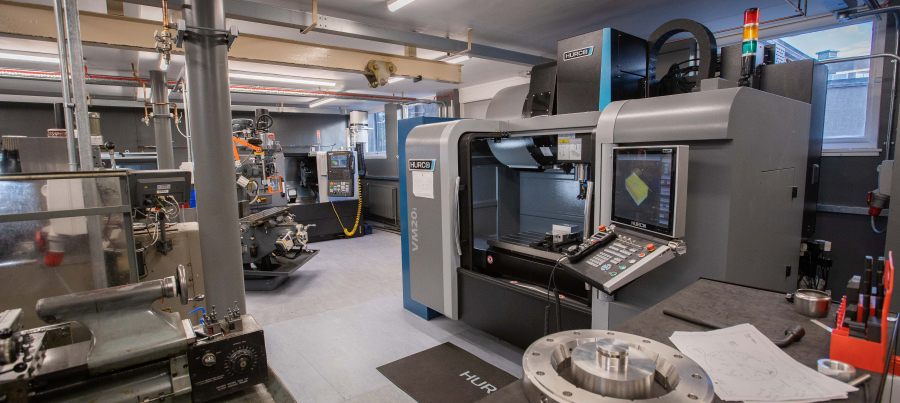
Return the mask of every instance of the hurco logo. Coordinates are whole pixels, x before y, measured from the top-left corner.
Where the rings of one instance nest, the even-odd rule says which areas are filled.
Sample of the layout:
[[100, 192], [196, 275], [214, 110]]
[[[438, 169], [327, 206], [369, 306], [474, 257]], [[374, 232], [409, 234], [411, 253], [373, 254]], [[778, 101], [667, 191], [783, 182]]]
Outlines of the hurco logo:
[[645, 229], [647, 228], [647, 225], [643, 223], [634, 221], [632, 221], [631, 224], [633, 226]]
[[564, 53], [564, 61], [592, 55], [594, 47], [590, 46], [585, 48], [575, 50]]
[[412, 159], [408, 161], [408, 169], [413, 170], [434, 170], [434, 166], [435, 160], [412, 160]]

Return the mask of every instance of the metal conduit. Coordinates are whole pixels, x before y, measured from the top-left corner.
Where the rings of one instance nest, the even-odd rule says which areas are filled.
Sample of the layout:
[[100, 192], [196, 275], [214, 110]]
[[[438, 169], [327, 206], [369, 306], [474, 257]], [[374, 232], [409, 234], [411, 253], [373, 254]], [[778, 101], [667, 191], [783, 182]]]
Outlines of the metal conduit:
[[[415, 98], [341, 92], [315, 91], [298, 89], [241, 85], [233, 85], [229, 87], [231, 93], [238, 93], [262, 95], [271, 95], [305, 97], [348, 99], [366, 101], [407, 104], [430, 103], [440, 103], [439, 101]], [[60, 81], [60, 73], [55, 72], [0, 68], [0, 78], [23, 79], [46, 81]], [[124, 77], [101, 75], [89, 75], [84, 79], [87, 84], [120, 86], [125, 87], [138, 87], [141, 85], [132, 77]], [[167, 85], [174, 88], [177, 83], [170, 81]], [[150, 79], [140, 79], [149, 83]]]

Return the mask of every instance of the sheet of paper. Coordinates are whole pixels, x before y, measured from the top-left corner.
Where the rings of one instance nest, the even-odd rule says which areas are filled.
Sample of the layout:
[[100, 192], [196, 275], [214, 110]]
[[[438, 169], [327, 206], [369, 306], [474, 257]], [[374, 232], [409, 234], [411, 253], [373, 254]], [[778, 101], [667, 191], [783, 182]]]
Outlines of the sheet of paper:
[[413, 195], [417, 197], [433, 199], [434, 197], [434, 171], [412, 171], [412, 181]]
[[698, 363], [712, 379], [716, 394], [724, 401], [771, 402], [813, 402], [846, 398], [848, 393], [858, 389], [828, 377], [794, 360], [751, 324], [744, 324], [728, 328], [706, 332], [676, 332], [669, 338], [680, 351]]
[[582, 158], [582, 141], [573, 134], [569, 135], [558, 135], [557, 154], [557, 160], [577, 160]]

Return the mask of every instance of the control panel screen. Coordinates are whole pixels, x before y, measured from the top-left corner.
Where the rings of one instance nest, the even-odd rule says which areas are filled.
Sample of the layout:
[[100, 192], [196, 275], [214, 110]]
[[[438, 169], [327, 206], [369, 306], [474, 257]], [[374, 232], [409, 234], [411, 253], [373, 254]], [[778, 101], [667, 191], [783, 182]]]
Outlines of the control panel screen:
[[612, 222], [671, 236], [673, 231], [674, 199], [677, 159], [677, 148], [626, 148], [614, 150], [614, 172]]
[[330, 154], [331, 160], [331, 167], [347, 167], [348, 161], [348, 154]]

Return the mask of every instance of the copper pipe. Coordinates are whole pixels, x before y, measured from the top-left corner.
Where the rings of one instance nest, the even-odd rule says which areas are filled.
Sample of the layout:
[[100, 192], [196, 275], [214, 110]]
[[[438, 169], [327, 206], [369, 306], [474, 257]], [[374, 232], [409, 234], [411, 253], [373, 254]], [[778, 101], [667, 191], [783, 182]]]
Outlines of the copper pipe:
[[167, 0], [162, 0], [163, 25], [164, 29], [168, 31], [169, 25], [169, 21], [167, 5]]

